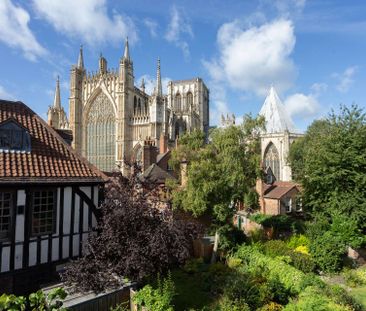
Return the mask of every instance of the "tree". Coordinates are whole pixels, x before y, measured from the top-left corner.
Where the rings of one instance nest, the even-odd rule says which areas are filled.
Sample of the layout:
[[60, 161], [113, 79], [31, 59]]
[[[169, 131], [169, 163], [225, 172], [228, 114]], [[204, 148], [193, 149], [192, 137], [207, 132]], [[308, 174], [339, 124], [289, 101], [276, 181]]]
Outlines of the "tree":
[[[310, 249], [320, 268], [324, 270], [333, 271], [339, 270], [342, 266], [342, 257], [347, 250], [347, 246], [359, 247], [366, 241], [363, 236], [366, 232], [366, 194], [364, 190], [366, 186], [366, 114], [356, 106], [349, 107], [341, 106], [338, 114], [332, 112], [326, 119], [316, 121], [309, 127], [304, 137], [300, 139], [291, 146], [289, 159], [296, 178], [303, 185], [303, 203], [312, 221], [308, 231], [311, 242]], [[331, 249], [333, 254], [329, 256]]]
[[109, 184], [106, 194], [106, 198], [101, 207], [103, 216], [98, 227], [98, 233], [90, 237], [85, 247], [86, 255], [73, 263], [62, 277], [68, 283], [83, 291], [92, 290], [98, 292], [108, 288], [121, 285], [126, 278], [133, 280], [141, 280], [149, 275], [166, 272], [172, 265], [181, 264], [190, 256], [190, 249], [192, 245], [192, 241], [198, 233], [199, 229], [195, 224], [185, 221], [176, 218], [171, 210], [160, 210], [151, 205], [151, 193], [148, 201], [134, 179], [129, 181], [120, 176], [116, 182]]
[[260, 155], [259, 130], [263, 125], [263, 118], [254, 119], [249, 116], [245, 116], [243, 125], [214, 129], [210, 134], [210, 143], [204, 146], [202, 137], [196, 133], [183, 135], [177, 150], [173, 155], [173, 162], [187, 160], [183, 155], [189, 154], [187, 170], [187, 184], [183, 187], [177, 187], [172, 191], [173, 201], [173, 206], [192, 213], [196, 217], [206, 214], [211, 215], [216, 226], [221, 226], [230, 223], [238, 202], [243, 202], [247, 194], [254, 191], [255, 182], [260, 173]]
[[338, 214], [356, 222], [361, 230], [366, 230], [366, 194], [364, 190], [366, 186], [366, 114], [356, 106], [349, 108], [341, 106], [339, 114], [333, 112], [324, 120], [316, 121], [311, 125], [302, 139], [292, 145], [289, 158], [291, 165], [304, 189], [304, 203], [312, 216], [323, 215], [329, 219]]

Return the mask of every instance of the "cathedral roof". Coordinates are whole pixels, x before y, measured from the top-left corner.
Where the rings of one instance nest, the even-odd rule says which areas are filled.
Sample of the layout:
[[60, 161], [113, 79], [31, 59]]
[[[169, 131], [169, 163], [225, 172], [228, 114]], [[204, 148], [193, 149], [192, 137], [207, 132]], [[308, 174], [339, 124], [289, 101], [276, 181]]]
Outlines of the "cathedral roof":
[[258, 115], [264, 116], [265, 120], [266, 129], [266, 133], [279, 133], [283, 132], [287, 130], [294, 133], [295, 129], [293, 122], [288, 114], [285, 109], [285, 108], [275, 90], [273, 86], [272, 86]]
[[[68, 145], [64, 141], [59, 134], [22, 102], [17, 102], [0, 100], [0, 183], [97, 183], [101, 183], [107, 180], [107, 177], [100, 171], [86, 160], [79, 155]], [[29, 138], [24, 146], [21, 146], [24, 139], [19, 134], [19, 129]], [[10, 123], [13, 123], [14, 132], [6, 130], [5, 126]]]

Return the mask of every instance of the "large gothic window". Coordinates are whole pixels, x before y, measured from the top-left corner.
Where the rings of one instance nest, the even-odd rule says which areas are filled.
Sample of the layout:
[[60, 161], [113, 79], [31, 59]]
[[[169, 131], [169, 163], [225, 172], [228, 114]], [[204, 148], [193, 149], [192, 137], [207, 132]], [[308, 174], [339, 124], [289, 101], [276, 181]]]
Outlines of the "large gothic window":
[[193, 106], [193, 94], [190, 92], [188, 92], [187, 95], [187, 109], [188, 109]]
[[87, 119], [87, 131], [86, 135], [87, 139], [87, 159], [103, 171], [111, 171], [114, 169], [116, 160], [115, 155], [115, 113], [112, 105], [105, 94], [100, 93], [92, 104]]
[[181, 106], [181, 95], [178, 93], [175, 97], [175, 103], [176, 111], [181, 111], [182, 107]]
[[279, 154], [276, 147], [275, 147], [273, 143], [270, 143], [267, 147], [264, 156], [264, 161], [266, 172], [269, 167], [270, 167], [276, 179], [276, 180], [280, 180], [280, 165]]

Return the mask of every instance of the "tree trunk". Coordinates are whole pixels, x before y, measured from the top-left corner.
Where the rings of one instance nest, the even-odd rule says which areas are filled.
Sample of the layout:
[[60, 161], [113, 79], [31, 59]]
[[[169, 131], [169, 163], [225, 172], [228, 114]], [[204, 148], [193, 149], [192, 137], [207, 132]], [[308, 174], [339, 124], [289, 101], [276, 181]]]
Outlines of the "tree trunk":
[[216, 262], [217, 258], [217, 254], [219, 242], [219, 234], [217, 230], [216, 229], [215, 236], [214, 244], [211, 260], [211, 264]]

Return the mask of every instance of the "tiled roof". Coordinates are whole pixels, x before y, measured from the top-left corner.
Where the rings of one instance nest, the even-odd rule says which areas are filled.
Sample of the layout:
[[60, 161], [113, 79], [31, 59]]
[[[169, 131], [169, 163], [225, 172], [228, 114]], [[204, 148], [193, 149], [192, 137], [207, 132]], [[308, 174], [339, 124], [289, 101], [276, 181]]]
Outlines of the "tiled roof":
[[54, 129], [53, 129], [33, 111], [22, 102], [16, 102], [0, 100], [0, 124], [8, 120], [13, 120], [18, 123], [28, 131], [31, 139], [31, 152], [8, 151], [0, 150], [0, 183], [36, 183], [51, 182], [55, 183], [70, 182], [103, 182], [107, 179], [105, 175], [92, 165], [88, 161], [77, 154], [71, 147], [67, 145]]
[[296, 187], [299, 191], [300, 190], [298, 184], [297, 184], [293, 182], [285, 182], [277, 181], [270, 185], [265, 185], [264, 190], [264, 198], [276, 199], [280, 199], [285, 195], [291, 190]]

